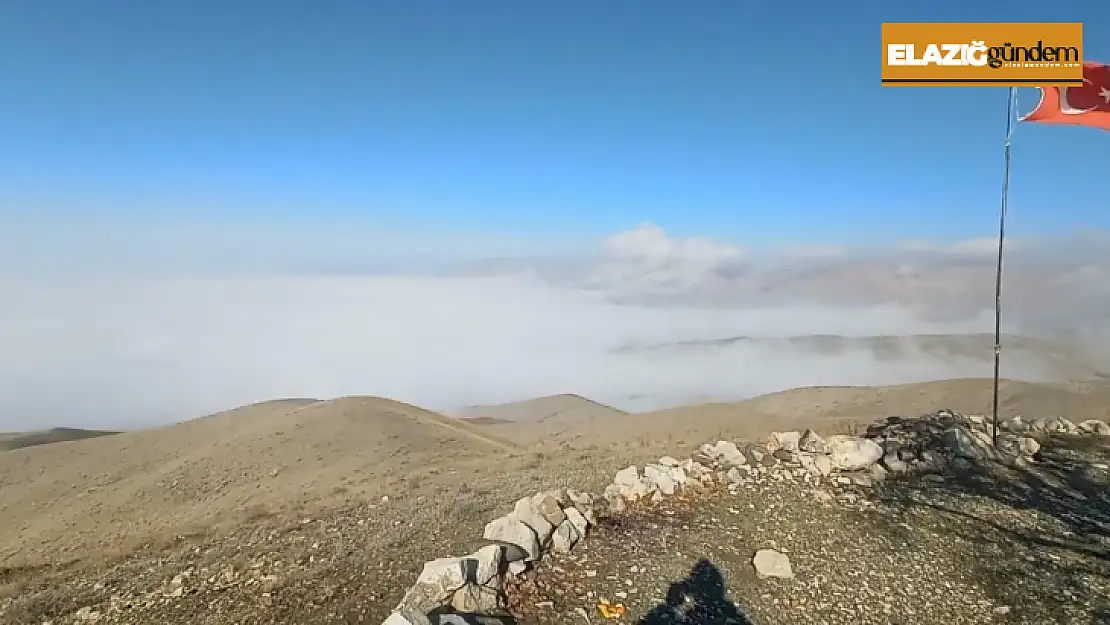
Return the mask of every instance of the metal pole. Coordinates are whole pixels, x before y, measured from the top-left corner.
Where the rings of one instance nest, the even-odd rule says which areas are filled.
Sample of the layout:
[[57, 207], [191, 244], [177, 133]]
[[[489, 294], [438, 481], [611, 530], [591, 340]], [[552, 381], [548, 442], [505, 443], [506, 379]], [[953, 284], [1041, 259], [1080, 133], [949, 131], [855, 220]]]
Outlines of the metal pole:
[[994, 362], [993, 382], [992, 437], [996, 444], [999, 428], [999, 393], [1001, 334], [1001, 311], [1003, 256], [1005, 232], [1005, 221], [1008, 205], [1008, 196], [1011, 168], [1011, 141], [1016, 119], [1017, 97], [1017, 87], [1009, 87], [1004, 156], [1005, 163], [999, 221], [995, 292]]

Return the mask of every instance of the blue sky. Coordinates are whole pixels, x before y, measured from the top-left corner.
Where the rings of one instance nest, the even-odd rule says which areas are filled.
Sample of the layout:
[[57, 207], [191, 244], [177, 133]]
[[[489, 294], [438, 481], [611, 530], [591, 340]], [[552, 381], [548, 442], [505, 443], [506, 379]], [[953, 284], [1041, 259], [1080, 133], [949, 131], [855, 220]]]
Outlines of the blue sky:
[[[963, 239], [993, 233], [1000, 191], [1006, 94], [1002, 89], [884, 89], [879, 86], [879, 24], [884, 21], [1085, 21], [1087, 58], [1110, 61], [1110, 5], [1052, 6], [1030, 1], [972, 5], [944, 0], [917, 9], [874, 0], [845, 4], [742, 1], [663, 2], [654, 0], [538, 3], [499, 1], [267, 1], [9, 0], [0, 10], [0, 219], [48, 224], [108, 221], [126, 226], [147, 223], [260, 224], [290, 228], [342, 224], [462, 236], [594, 239], [648, 220], [677, 235], [713, 235], [753, 247], [825, 244], [873, 244], [899, 239]], [[1011, 231], [1019, 236], [1110, 225], [1110, 204], [1096, 178], [1105, 174], [1110, 134], [1087, 129], [1021, 126], [1015, 136]], [[1022, 94], [1022, 109], [1031, 108], [1036, 95]]]

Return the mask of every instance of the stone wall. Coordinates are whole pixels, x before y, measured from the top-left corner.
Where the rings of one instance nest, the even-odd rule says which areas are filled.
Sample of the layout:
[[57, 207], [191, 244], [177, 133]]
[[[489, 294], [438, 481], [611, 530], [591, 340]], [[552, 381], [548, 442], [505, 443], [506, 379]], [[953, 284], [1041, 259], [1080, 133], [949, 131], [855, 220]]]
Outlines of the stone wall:
[[[770, 479], [867, 487], [893, 476], [917, 475], [924, 479], [945, 480], [945, 476], [969, 469], [974, 463], [999, 462], [1016, 465], [1036, 462], [1041, 438], [1050, 434], [1110, 436], [1110, 424], [1092, 419], [1076, 425], [1062, 418], [1027, 420], [1019, 416], [1001, 423], [996, 437], [987, 417], [961, 415], [948, 410], [912, 418], [892, 417], [869, 426], [864, 436], [834, 435], [824, 437], [812, 430], [776, 432], [763, 443], [739, 443], [724, 440], [703, 444], [691, 457], [681, 460], [667, 456], [641, 467], [633, 465], [619, 471], [601, 496], [570, 490], [549, 490], [516, 501], [511, 512], [486, 524], [483, 538], [490, 543], [468, 556], [439, 558], [425, 563], [421, 575], [382, 625], [428, 625], [434, 623], [501, 623], [495, 618], [484, 618], [504, 610], [506, 580], [518, 576], [550, 552], [568, 553], [585, 538], [601, 514], [621, 514], [629, 504], [649, 505], [681, 491], [698, 491], [719, 484], [733, 491], [755, 482]], [[759, 576], [791, 577], [789, 558], [772, 550], [759, 550], [751, 561]]]
[[490, 543], [467, 556], [439, 558], [425, 563], [417, 580], [383, 625], [423, 625], [433, 622], [452, 623], [465, 621], [449, 618], [449, 614], [479, 615], [496, 613], [504, 607], [504, 583], [507, 577], [519, 575], [549, 552], [568, 553], [586, 536], [590, 528], [597, 523], [594, 507], [595, 498], [587, 493], [569, 489], [545, 491], [518, 500], [509, 513], [491, 521], [485, 526], [483, 538]]

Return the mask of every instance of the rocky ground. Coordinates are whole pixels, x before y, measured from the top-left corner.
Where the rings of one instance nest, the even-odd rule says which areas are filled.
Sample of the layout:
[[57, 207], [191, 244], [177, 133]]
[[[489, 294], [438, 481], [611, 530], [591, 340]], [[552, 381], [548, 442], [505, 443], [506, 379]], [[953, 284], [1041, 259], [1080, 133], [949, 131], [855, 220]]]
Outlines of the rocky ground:
[[[890, 450], [881, 464], [899, 470], [833, 474], [802, 462], [805, 455], [780, 449], [763, 460], [760, 469], [650, 502], [645, 499], [603, 519], [571, 554], [553, 554], [506, 587], [513, 619], [523, 625], [607, 621], [615, 623], [901, 624], [936, 623], [1110, 623], [1110, 508], [1107, 498], [1110, 437], [1085, 435], [1062, 423], [1041, 423], [1038, 449], [1022, 446], [1017, 463], [980, 456], [982, 433], [946, 442], [969, 447], [945, 462], [916, 437], [920, 421], [879, 425], [868, 434]], [[96, 568], [0, 570], [2, 622], [26, 625], [193, 623], [208, 625], [380, 623], [416, 577], [424, 560], [481, 547], [482, 524], [513, 500], [499, 491], [460, 488], [416, 502], [399, 497], [316, 515], [259, 518], [227, 536], [181, 536], [175, 545], [150, 549]], [[787, 556], [790, 568], [758, 575], [752, 558], [760, 549]], [[537, 479], [515, 488], [522, 494], [548, 485]], [[1002, 443], [1021, 447], [1023, 438], [1007, 432]], [[566, 476], [568, 483], [582, 484], [584, 473]], [[952, 417], [937, 417], [936, 428], [947, 428]]]
[[[583, 550], [566, 556], [555, 555], [509, 587], [513, 613], [521, 624], [609, 621], [602, 612], [624, 612], [611, 620], [652, 625], [671, 623], [793, 624], [1046, 623], [1081, 624], [1110, 622], [1110, 559], [1107, 446], [1104, 439], [1054, 434], [1027, 464], [984, 461], [935, 473], [892, 476], [880, 481], [836, 475], [821, 481], [797, 479], [791, 472], [772, 472], [747, 480], [740, 486], [634, 506], [623, 515], [600, 525]], [[787, 557], [790, 566], [783, 578], [757, 575], [752, 556], [765, 549]]]
[[488, 520], [510, 508], [513, 498], [554, 486], [600, 488], [619, 463], [598, 453], [568, 452], [555, 458], [539, 453], [502, 462], [503, 473], [473, 470], [463, 462], [455, 462], [453, 468], [430, 467], [407, 488], [396, 488], [371, 503], [256, 516], [230, 531], [186, 533], [148, 544], [126, 556], [47, 565], [0, 567], [0, 623], [18, 625], [120, 624], [139, 625], [186, 623], [200, 625], [341, 625], [382, 622], [413, 583], [426, 560], [439, 555], [468, 552], [481, 546], [483, 527]]

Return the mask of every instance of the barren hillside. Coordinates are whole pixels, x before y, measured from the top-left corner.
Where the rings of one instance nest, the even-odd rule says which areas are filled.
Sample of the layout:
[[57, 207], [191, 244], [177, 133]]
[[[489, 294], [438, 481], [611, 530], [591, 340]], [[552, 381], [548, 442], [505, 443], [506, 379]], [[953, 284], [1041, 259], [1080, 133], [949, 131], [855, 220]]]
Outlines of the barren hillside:
[[460, 411], [460, 416], [495, 432], [520, 441], [533, 441], [548, 438], [565, 438], [596, 427], [606, 427], [605, 422], [611, 419], [629, 415], [625, 411], [573, 394], [562, 394], [523, 401], [495, 405], [473, 406]]
[[28, 432], [17, 432], [0, 434], [0, 451], [5, 451], [40, 445], [86, 439], [112, 435], [120, 433], [113, 431], [91, 430], [75, 428], [58, 427], [47, 430]]
[[470, 466], [470, 458], [486, 460], [512, 451], [512, 445], [461, 421], [395, 401], [371, 397], [348, 397], [328, 401], [286, 400], [260, 403], [167, 427], [17, 450], [0, 455], [0, 526], [15, 529], [0, 536], [0, 561], [7, 566], [79, 558], [108, 544], [123, 551], [170, 534], [203, 531], [211, 525], [232, 525], [249, 517], [323, 502], [380, 496], [431, 470], [442, 453], [452, 455], [455, 468]]
[[[875, 418], [893, 414], [916, 414], [946, 406], [972, 413], [988, 413], [991, 405], [990, 380], [969, 379], [880, 387], [814, 387], [776, 393], [740, 402], [697, 405], [632, 415], [576, 396], [557, 396], [503, 406], [475, 409], [470, 413], [513, 422], [483, 426], [387, 399], [369, 397], [265, 402], [166, 427], [22, 449], [0, 453], [0, 524], [16, 529], [0, 537], [0, 561], [8, 566], [79, 559], [107, 550], [122, 552], [175, 536], [234, 526], [251, 517], [315, 506], [344, 505], [403, 493], [416, 495], [453, 484], [495, 484], [500, 471], [512, 463], [536, 478], [565, 473], [569, 467], [608, 466], [692, 446], [718, 436], [755, 437], [772, 430], [816, 424], [825, 429], [849, 430]], [[1110, 417], [1110, 384], [1053, 385], [1003, 381], [1002, 415], [1067, 416], [1075, 420]], [[536, 443], [543, 454], [534, 457], [513, 441]]]
[[[346, 535], [352, 546], [327, 561], [334, 575], [356, 566], [392, 602], [397, 570], [411, 576], [432, 549], [469, 550], [483, 518], [525, 493], [552, 486], [597, 488], [616, 469], [660, 455], [691, 453], [705, 440], [758, 438], [771, 431], [814, 426], [824, 432], [848, 431], [890, 414], [914, 415], [948, 406], [971, 414], [990, 412], [990, 379], [964, 379], [880, 387], [815, 387], [775, 393], [740, 402], [697, 405], [631, 415], [570, 395], [480, 410], [482, 414], [521, 419], [497, 425], [480, 425], [375, 396], [265, 402], [166, 427], [0, 452], [0, 525], [13, 529], [0, 535], [0, 566], [7, 570], [0, 587], [16, 588], [41, 572], [38, 566], [70, 563], [73, 571], [59, 570], [42, 584], [64, 583], [90, 566], [113, 569], [123, 556], [129, 567], [151, 567], [167, 553], [192, 554], [190, 545], [207, 545], [213, 554], [263, 548], [275, 533], [314, 518], [356, 518]], [[1037, 384], [1003, 381], [1002, 415], [1065, 416], [1075, 421], [1110, 417], [1110, 383]], [[120, 580], [133, 574], [119, 568]]]
[[[953, 380], [875, 388], [808, 388], [772, 394], [743, 402], [685, 407], [642, 414], [614, 414], [581, 425], [581, 434], [540, 438], [542, 445], [521, 450], [489, 429], [390, 400], [371, 397], [266, 402], [163, 428], [0, 453], [0, 523], [12, 529], [0, 538], [0, 605], [8, 598], [8, 617], [21, 624], [80, 623], [79, 609], [106, 609], [120, 592], [134, 600], [129, 623], [179, 622], [189, 614], [206, 613], [205, 623], [381, 622], [428, 559], [444, 553], [467, 553], [476, 548], [486, 520], [505, 511], [515, 499], [540, 489], [571, 486], [598, 492], [618, 469], [665, 455], [690, 455], [705, 440], [761, 439], [770, 431], [813, 426], [824, 433], [864, 426], [872, 417], [926, 412], [944, 406], [984, 413], [990, 405], [990, 380]], [[1075, 421], [1110, 414], [1110, 392], [1105, 385], [1039, 385], [1008, 381], [1003, 384], [1003, 413], [1043, 416], [1066, 414]], [[542, 423], [515, 422], [522, 436], [533, 436]], [[207, 594], [173, 594], [199, 585], [220, 586]], [[754, 518], [785, 519], [769, 512]], [[224, 589], [219, 579], [238, 580]], [[184, 580], [196, 570], [202, 578]]]
[[460, 411], [459, 416], [465, 418], [487, 417], [517, 422], [541, 422], [556, 419], [588, 419], [628, 413], [575, 394], [560, 394], [504, 404], [471, 406]]
[[[742, 437], [757, 437], [773, 430], [818, 424], [824, 429], [850, 430], [874, 419], [896, 414], [913, 416], [942, 407], [950, 407], [969, 413], [990, 414], [992, 405], [992, 381], [988, 379], [957, 379], [877, 387], [809, 387], [769, 394], [738, 402], [702, 404], [632, 415], [609, 421], [589, 433], [596, 444], [616, 444], [638, 437], [647, 445], [659, 440], [699, 441], [725, 434]], [[1110, 382], [1048, 384], [1003, 380], [1000, 386], [1000, 415], [1050, 416], [1065, 415], [1072, 419], [1107, 418], [1110, 414]]]

